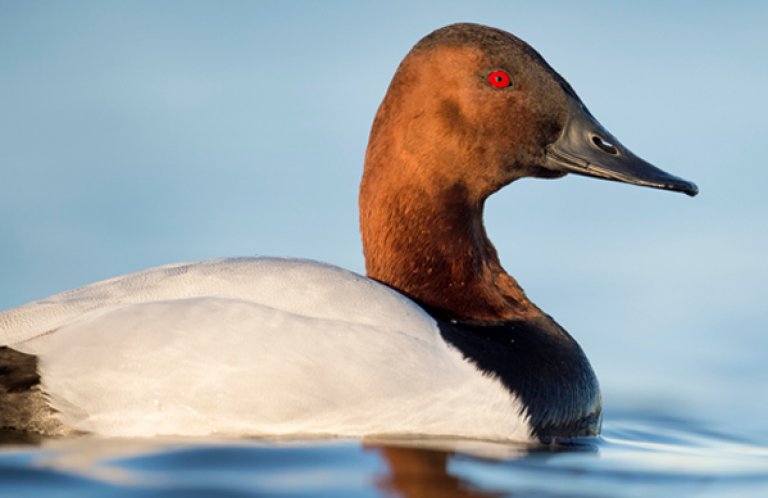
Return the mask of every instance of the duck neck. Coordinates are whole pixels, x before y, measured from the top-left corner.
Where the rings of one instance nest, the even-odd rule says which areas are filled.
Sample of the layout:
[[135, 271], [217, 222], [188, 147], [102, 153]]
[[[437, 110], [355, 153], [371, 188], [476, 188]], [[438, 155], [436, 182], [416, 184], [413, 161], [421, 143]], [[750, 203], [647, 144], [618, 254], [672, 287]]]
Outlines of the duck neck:
[[495, 249], [487, 237], [483, 222], [484, 196], [474, 201], [467, 186], [456, 184], [444, 189], [431, 185], [427, 188], [410, 179], [397, 184], [376, 182], [366, 174], [361, 185], [360, 203], [361, 229], [368, 276], [400, 291], [418, 302], [438, 318], [493, 322], [535, 318], [543, 313], [528, 299], [515, 280], [503, 270]]

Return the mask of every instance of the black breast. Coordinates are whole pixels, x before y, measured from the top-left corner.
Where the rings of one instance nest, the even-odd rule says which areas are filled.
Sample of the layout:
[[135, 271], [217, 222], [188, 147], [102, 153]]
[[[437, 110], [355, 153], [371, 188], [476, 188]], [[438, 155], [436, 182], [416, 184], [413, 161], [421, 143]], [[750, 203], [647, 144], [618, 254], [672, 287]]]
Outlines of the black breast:
[[598, 435], [601, 423], [601, 398], [598, 382], [589, 362], [580, 347], [570, 335], [547, 315], [535, 320], [523, 321], [510, 321], [490, 324], [473, 322], [466, 322], [437, 318], [442, 337], [481, 370], [497, 378], [525, 404], [534, 435], [543, 440], [559, 437], [572, 437]]

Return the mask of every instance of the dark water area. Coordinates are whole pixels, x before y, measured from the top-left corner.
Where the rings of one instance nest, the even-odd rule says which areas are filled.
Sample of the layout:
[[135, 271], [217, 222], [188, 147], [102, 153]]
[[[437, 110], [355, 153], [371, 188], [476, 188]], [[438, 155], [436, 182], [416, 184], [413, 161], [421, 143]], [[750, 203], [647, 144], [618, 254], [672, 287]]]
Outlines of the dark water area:
[[351, 441], [347, 440], [273, 441], [247, 439], [121, 440], [91, 438], [37, 439], [4, 433], [0, 459], [0, 496], [17, 497], [134, 497], [234, 497], [257, 496], [303, 497], [356, 497], [375, 496], [484, 498], [507, 496], [550, 497], [606, 497], [689, 496], [704, 497], [765, 496], [768, 491], [768, 447], [765, 440], [757, 441], [717, 432], [684, 419], [649, 415], [633, 418], [631, 413], [606, 420], [602, 437], [555, 446], [518, 446], [479, 441], [451, 440]]

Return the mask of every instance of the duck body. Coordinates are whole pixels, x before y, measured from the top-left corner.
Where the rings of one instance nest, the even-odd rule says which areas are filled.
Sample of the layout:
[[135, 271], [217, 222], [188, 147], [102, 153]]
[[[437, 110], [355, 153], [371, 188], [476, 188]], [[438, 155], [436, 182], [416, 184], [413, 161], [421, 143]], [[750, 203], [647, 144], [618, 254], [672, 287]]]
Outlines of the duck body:
[[[457, 323], [445, 329], [419, 306], [388, 287], [349, 271], [312, 261], [270, 258], [242, 258], [170, 265], [104, 281], [0, 314], [0, 330], [17, 332], [11, 347], [37, 359], [41, 393], [46, 393], [51, 411], [40, 411], [28, 426], [64, 433], [75, 431], [111, 436], [236, 434], [283, 436], [450, 435], [509, 440], [529, 440], [535, 432], [522, 403], [493, 372], [474, 363], [453, 342], [464, 344]], [[41, 418], [54, 416], [58, 424]]]
[[394, 435], [448, 436], [525, 441], [599, 434], [601, 400], [598, 382], [587, 359], [573, 337], [529, 300], [514, 278], [505, 272], [482, 224], [486, 197], [521, 177], [560, 178], [570, 173], [694, 194], [696, 185], [659, 170], [633, 154], [595, 120], [569, 85], [531, 47], [507, 32], [474, 24], [458, 24], [439, 29], [418, 42], [399, 66], [373, 123], [360, 190], [360, 218], [367, 277], [324, 264], [298, 260], [261, 258], [222, 260], [166, 266], [102, 282], [0, 313], [0, 426], [50, 433], [81, 431], [106, 435], [211, 434], [290, 436], [327, 435], [341, 436]]

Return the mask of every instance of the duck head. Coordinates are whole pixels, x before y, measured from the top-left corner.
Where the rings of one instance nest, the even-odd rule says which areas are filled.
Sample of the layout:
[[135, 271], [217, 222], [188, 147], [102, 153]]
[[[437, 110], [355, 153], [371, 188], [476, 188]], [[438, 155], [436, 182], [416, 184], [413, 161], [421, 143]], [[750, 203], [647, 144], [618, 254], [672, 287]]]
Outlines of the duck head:
[[438, 30], [419, 41], [401, 63], [375, 118], [370, 137], [360, 195], [361, 223], [368, 275], [396, 287], [427, 306], [445, 310], [455, 315], [486, 320], [513, 318], [537, 312], [513, 280], [503, 270], [482, 226], [482, 209], [487, 196], [521, 177], [558, 178], [572, 173], [696, 195], [696, 185], [667, 173], [638, 158], [598, 123], [567, 82], [529, 45], [507, 32], [475, 24], [456, 24]]

